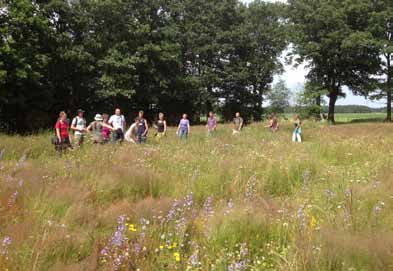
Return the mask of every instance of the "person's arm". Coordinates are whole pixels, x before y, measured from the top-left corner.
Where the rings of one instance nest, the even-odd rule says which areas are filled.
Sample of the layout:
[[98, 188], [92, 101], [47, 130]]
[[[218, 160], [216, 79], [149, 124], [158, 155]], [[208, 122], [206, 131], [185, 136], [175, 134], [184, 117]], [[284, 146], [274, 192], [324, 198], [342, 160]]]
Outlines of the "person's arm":
[[59, 143], [61, 143], [60, 129], [58, 128], [56, 128], [56, 133]]
[[243, 119], [241, 118], [239, 127], [239, 131], [242, 130], [243, 126]]
[[90, 134], [91, 133], [92, 125], [93, 124], [89, 124], [89, 125], [86, 129], [86, 131]]
[[[77, 119], [75, 118], [74, 118], [71, 123], [71, 130], [77, 131], [78, 129], [78, 131], [80, 130], [76, 127], [77, 123]], [[75, 125], [74, 123], [75, 121]]]
[[109, 129], [109, 130], [114, 131], [115, 130], [112, 126], [105, 123], [102, 123], [102, 126]]
[[214, 123], [213, 131], [214, 130], [216, 130], [217, 126], [217, 121], [215, 118]]
[[187, 126], [188, 130], [188, 134], [190, 134], [191, 130], [190, 129], [190, 123], [188, 120]]
[[145, 126], [145, 133], [144, 131], [143, 136], [146, 136], [148, 132], [149, 128], [148, 124], [146, 119], [144, 120]]
[[165, 119], [163, 123], [164, 123], [164, 132], [162, 133], [166, 134], [167, 128], [167, 124]]

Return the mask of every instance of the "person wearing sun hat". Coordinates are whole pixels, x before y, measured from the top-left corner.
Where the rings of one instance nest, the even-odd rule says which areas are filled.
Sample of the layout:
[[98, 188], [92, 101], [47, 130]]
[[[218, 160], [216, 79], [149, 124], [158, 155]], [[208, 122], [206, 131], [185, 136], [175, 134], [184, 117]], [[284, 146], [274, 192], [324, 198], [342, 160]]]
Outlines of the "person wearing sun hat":
[[86, 130], [86, 121], [84, 117], [84, 110], [80, 109], [78, 109], [77, 112], [77, 116], [73, 118], [72, 122], [71, 123], [71, 128], [74, 132], [74, 144], [78, 146], [81, 146], [83, 143], [84, 138]]
[[92, 140], [94, 144], [101, 144], [104, 142], [103, 139], [103, 134], [102, 132], [103, 128], [106, 128], [112, 131], [115, 129], [111, 126], [103, 122], [103, 118], [101, 114], [96, 114], [93, 122], [89, 124], [89, 125], [86, 130], [92, 135]]

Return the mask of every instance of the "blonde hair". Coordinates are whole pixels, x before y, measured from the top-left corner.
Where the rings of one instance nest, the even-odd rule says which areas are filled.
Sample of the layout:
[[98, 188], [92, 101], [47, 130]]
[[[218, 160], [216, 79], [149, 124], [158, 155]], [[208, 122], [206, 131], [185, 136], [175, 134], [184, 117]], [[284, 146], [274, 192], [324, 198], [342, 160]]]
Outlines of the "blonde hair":
[[59, 119], [63, 119], [62, 118], [67, 116], [68, 115], [64, 112], [66, 111], [61, 111], [59, 114]]

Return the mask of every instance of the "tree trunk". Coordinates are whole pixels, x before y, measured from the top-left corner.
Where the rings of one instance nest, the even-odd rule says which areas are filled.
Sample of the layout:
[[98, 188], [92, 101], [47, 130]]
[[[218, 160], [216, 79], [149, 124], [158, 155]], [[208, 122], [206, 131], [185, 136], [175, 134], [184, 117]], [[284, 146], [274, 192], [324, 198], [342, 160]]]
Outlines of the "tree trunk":
[[328, 122], [332, 124], [335, 124], [335, 104], [337, 100], [338, 95], [338, 91], [335, 90], [335, 91], [330, 92], [329, 97], [329, 105], [328, 118]]
[[387, 104], [387, 113], [386, 120], [387, 122], [391, 122], [392, 120], [391, 114], [392, 114], [392, 100], [391, 81], [391, 74], [390, 57], [390, 53], [387, 57], [387, 82], [386, 86]]
[[317, 121], [321, 121], [322, 120], [321, 113], [321, 95], [318, 95], [315, 99], [315, 104], [318, 108], [318, 110], [313, 114], [315, 114], [315, 118]]

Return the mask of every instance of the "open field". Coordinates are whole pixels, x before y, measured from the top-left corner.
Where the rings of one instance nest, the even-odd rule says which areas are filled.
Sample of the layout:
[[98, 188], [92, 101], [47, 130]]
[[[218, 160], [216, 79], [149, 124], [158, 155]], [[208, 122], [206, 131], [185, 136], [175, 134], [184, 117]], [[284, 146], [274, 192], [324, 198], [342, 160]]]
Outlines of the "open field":
[[150, 137], [148, 145], [88, 146], [58, 158], [49, 142], [50, 134], [26, 137], [0, 135], [0, 149], [5, 149], [0, 165], [0, 270], [393, 270], [393, 216], [391, 211], [393, 204], [393, 125], [381, 123], [363, 123], [328, 126], [306, 121], [303, 128], [304, 144], [290, 143], [292, 125], [284, 122], [278, 134], [272, 134], [260, 124], [248, 125], [240, 136], [232, 136], [229, 125], [221, 125], [216, 135], [208, 139], [203, 126], [193, 127], [191, 138], [186, 142], [178, 142], [171, 128], [168, 137], [157, 143]]
[[340, 114], [335, 114], [336, 120], [337, 122], [342, 123], [355, 122], [353, 123], [362, 122], [368, 122], [372, 121], [374, 122], [383, 121], [386, 117], [386, 113], [344, 113]]

